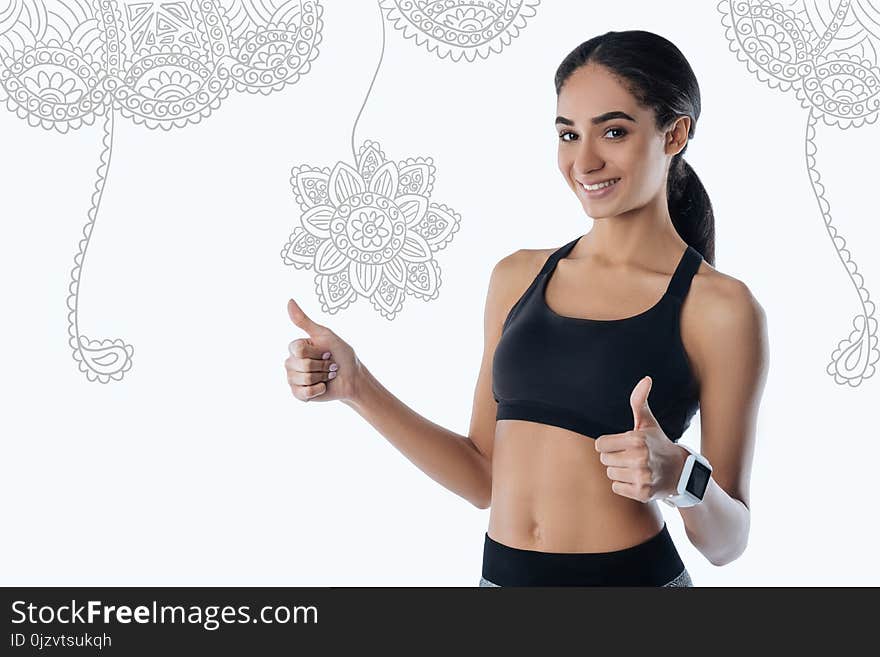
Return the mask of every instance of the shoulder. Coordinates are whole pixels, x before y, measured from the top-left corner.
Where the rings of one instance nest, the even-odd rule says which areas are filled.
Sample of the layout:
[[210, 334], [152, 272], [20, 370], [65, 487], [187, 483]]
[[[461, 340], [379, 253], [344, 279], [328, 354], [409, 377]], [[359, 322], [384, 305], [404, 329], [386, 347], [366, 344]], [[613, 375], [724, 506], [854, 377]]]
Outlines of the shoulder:
[[542, 249], [529, 249], [523, 248], [515, 251], [501, 258], [492, 269], [490, 287], [497, 291], [501, 296], [523, 292], [537, 275], [549, 257], [554, 252], [554, 248]]
[[703, 261], [692, 282], [695, 305], [700, 306], [705, 324], [709, 328], [715, 328], [732, 323], [739, 324], [763, 317], [764, 310], [745, 282], [720, 271]]
[[554, 249], [518, 249], [500, 259], [493, 267], [490, 278], [486, 301], [486, 316], [487, 328], [496, 327], [499, 332], [501, 325], [518, 299], [523, 295], [540, 271], [549, 256], [553, 253]]
[[763, 348], [766, 340], [766, 315], [763, 308], [746, 284], [735, 277], [717, 270], [704, 260], [694, 277], [682, 311], [682, 335], [691, 347], [699, 371], [714, 362], [730, 362], [730, 358]]

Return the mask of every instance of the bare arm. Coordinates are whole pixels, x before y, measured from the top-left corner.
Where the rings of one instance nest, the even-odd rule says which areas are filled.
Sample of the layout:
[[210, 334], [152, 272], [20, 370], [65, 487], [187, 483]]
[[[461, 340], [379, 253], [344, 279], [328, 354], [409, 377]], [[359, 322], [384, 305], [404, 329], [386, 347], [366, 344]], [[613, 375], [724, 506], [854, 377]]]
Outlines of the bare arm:
[[504, 258], [495, 265], [491, 274], [484, 315], [484, 350], [474, 396], [469, 436], [463, 436], [442, 427], [415, 412], [383, 386], [369, 370], [361, 364], [354, 378], [353, 391], [344, 402], [364, 418], [407, 458], [434, 480], [483, 510], [491, 504], [491, 462], [495, 428], [496, 403], [492, 393], [492, 360], [506, 315], [528, 282], [530, 272], [522, 267], [523, 259], [518, 257], [519, 251]]
[[714, 467], [701, 504], [679, 508], [689, 540], [715, 565], [721, 566], [739, 557], [747, 546], [750, 524], [749, 482], [754, 450], [758, 409], [769, 366], [765, 313], [744, 284], [736, 281], [722, 298], [704, 313], [706, 320], [697, 339], [696, 363], [701, 384], [700, 412], [702, 429], [700, 450]]
[[357, 396], [343, 401], [356, 411], [405, 456], [430, 477], [448, 489], [466, 499], [479, 508], [487, 508], [491, 478], [491, 464], [477, 449], [471, 439], [451, 431], [418, 414], [383, 386], [363, 364], [356, 384]]

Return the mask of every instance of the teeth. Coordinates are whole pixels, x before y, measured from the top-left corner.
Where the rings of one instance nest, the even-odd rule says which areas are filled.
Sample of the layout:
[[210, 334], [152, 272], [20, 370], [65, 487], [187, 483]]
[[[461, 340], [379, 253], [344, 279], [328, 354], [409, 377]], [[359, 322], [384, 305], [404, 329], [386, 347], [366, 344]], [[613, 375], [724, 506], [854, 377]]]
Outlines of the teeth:
[[616, 183], [619, 179], [612, 179], [612, 180], [597, 184], [593, 185], [582, 185], [585, 189], [591, 191], [595, 191], [609, 186]]

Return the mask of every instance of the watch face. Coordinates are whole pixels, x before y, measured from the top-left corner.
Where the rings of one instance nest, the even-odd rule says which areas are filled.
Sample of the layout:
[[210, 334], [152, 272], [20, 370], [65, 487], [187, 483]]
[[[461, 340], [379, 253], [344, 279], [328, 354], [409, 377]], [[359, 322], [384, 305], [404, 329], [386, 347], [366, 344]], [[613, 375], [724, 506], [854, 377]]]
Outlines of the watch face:
[[698, 461], [694, 461], [692, 471], [685, 488], [688, 492], [700, 499], [702, 499], [709, 480], [710, 470], [704, 465]]

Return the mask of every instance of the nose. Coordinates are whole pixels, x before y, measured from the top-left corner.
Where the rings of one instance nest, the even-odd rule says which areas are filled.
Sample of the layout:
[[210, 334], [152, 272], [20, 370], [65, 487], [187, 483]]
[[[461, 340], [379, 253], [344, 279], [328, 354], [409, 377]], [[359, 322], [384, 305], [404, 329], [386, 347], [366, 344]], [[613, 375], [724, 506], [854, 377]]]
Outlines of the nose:
[[603, 160], [592, 146], [586, 140], [582, 140], [578, 146], [574, 157], [573, 168], [576, 174], [586, 176], [598, 169], [601, 169], [603, 165]]

